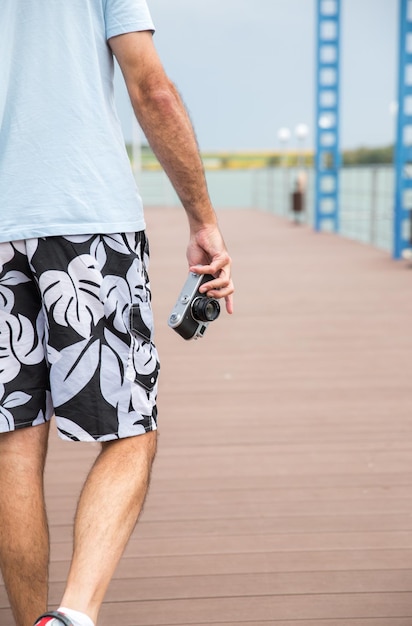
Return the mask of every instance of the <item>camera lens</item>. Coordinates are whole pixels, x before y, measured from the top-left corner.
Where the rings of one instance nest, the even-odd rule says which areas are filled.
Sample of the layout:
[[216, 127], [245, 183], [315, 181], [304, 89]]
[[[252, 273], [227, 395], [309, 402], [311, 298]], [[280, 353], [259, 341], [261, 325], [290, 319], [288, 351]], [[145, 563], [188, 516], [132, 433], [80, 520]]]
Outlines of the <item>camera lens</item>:
[[202, 322], [210, 322], [214, 320], [219, 316], [220, 312], [220, 306], [217, 300], [205, 297], [198, 297], [193, 301], [192, 306], [192, 314], [195, 320]]

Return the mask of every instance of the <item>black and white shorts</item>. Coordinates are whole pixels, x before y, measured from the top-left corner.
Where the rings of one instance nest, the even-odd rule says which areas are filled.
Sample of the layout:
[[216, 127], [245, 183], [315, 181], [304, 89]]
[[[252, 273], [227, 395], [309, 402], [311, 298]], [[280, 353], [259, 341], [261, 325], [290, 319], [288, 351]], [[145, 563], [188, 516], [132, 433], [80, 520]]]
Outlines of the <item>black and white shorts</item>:
[[55, 414], [59, 435], [64, 439], [79, 441], [105, 441], [142, 434], [156, 429], [156, 401], [159, 364], [157, 351], [153, 342], [153, 322], [150, 286], [147, 271], [149, 256], [147, 239], [144, 232], [122, 234], [61, 236], [0, 243], [0, 433], [44, 423]]

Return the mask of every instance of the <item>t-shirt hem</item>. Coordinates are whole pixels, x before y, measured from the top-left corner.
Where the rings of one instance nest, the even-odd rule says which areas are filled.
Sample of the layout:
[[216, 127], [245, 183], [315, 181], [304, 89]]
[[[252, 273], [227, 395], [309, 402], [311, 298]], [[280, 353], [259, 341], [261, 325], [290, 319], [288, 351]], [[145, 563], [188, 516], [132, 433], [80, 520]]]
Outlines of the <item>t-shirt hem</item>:
[[115, 26], [111, 27], [106, 30], [106, 38], [107, 40], [115, 36], [132, 32], [148, 31], [155, 32], [155, 30], [153, 22], [143, 21], [135, 21], [124, 24], [119, 24]]
[[0, 233], [0, 242], [7, 242], [37, 238], [57, 236], [87, 235], [135, 232], [144, 231], [146, 227], [144, 219], [132, 222], [100, 223], [87, 223], [79, 225], [69, 224], [47, 225], [47, 227], [29, 226], [18, 231], [10, 231], [6, 233]]

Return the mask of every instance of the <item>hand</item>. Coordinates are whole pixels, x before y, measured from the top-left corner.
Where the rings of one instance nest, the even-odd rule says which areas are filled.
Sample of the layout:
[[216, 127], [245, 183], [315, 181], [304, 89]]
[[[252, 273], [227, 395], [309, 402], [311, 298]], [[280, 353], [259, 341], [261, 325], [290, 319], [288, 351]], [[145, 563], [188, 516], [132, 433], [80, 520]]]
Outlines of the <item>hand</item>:
[[233, 314], [233, 297], [234, 287], [231, 275], [231, 266], [232, 262], [220, 231], [218, 225], [211, 225], [192, 232], [187, 250], [187, 257], [189, 264], [189, 270], [198, 274], [210, 274], [214, 276], [214, 279], [205, 283], [200, 287], [200, 291], [207, 294], [208, 297], [218, 298], [225, 298], [226, 309], [229, 314]]

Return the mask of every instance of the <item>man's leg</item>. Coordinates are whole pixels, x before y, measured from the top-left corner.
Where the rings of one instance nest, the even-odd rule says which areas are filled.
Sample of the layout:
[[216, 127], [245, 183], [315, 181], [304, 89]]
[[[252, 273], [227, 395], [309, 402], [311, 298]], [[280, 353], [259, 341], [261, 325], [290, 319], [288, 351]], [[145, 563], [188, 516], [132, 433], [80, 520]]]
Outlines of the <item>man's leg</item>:
[[143, 505], [149, 484], [150, 472], [156, 449], [156, 430], [146, 434], [114, 441], [102, 444], [102, 450], [91, 470], [81, 494], [76, 515], [74, 537], [74, 552], [66, 589], [61, 605], [85, 613], [96, 623], [99, 610], [112, 576], [134, 528]]
[[43, 476], [47, 447], [49, 424], [22, 429], [0, 435], [0, 564], [4, 580], [17, 626], [31, 626], [38, 615], [46, 610], [48, 591], [49, 538], [44, 501]]

